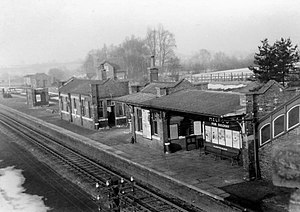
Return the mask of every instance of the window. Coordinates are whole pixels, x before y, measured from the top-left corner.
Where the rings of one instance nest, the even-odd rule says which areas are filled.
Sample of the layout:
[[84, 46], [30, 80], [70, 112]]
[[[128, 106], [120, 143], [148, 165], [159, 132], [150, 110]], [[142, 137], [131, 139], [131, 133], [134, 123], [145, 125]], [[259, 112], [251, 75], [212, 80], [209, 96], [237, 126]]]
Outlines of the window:
[[36, 94], [36, 102], [41, 102], [41, 94]]
[[194, 134], [194, 130], [193, 121], [187, 118], [185, 118], [180, 122], [179, 129], [179, 136], [187, 136], [193, 134]]
[[117, 105], [116, 103], [117, 110], [117, 114], [120, 116], [124, 116], [124, 104], [122, 103], [118, 103]]
[[263, 126], [260, 130], [260, 139], [261, 145], [265, 144], [266, 142], [270, 141], [271, 137], [270, 136], [270, 124], [267, 124]]
[[76, 104], [76, 100], [77, 99], [73, 98], [73, 108], [74, 110], [77, 109]]
[[66, 101], [65, 107], [65, 111], [69, 112], [69, 104], [68, 97], [65, 97], [65, 103]]
[[86, 115], [85, 102], [84, 100], [81, 100], [81, 112], [82, 116], [85, 116]]
[[137, 109], [137, 130], [139, 131], [143, 131], [142, 115], [142, 110], [141, 109]]
[[158, 130], [157, 115], [156, 117], [157, 114], [156, 113], [152, 113], [152, 135], [158, 135]]
[[104, 117], [103, 106], [103, 100], [102, 102], [101, 100], [102, 104], [99, 105], [98, 110], [98, 116], [99, 118], [103, 118]]
[[299, 105], [296, 106], [292, 108], [288, 111], [288, 129], [289, 129], [297, 125], [298, 123], [299, 125]]
[[279, 135], [284, 132], [284, 115], [279, 115], [281, 116], [276, 117], [273, 122], [273, 137], [275, 137]]
[[88, 118], [91, 118], [91, 113], [90, 106], [90, 102], [88, 101], [86, 101], [86, 113]]
[[107, 106], [114, 106], [115, 104], [115, 102], [110, 100], [107, 100]]
[[61, 102], [60, 107], [61, 111], [65, 110], [64, 109], [64, 102], [63, 97], [60, 96], [60, 104]]

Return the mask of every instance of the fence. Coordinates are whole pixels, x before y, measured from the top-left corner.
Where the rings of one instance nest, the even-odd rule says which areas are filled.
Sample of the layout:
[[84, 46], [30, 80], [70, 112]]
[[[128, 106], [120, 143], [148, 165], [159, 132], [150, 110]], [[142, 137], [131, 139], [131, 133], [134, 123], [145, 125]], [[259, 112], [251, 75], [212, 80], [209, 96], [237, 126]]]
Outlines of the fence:
[[236, 73], [228, 72], [226, 73], [215, 73], [207, 74], [207, 73], [195, 76], [191, 75], [190, 77], [190, 81], [193, 82], [204, 82], [225, 81], [245, 81], [253, 75], [252, 73], [242, 73], [244, 72]]

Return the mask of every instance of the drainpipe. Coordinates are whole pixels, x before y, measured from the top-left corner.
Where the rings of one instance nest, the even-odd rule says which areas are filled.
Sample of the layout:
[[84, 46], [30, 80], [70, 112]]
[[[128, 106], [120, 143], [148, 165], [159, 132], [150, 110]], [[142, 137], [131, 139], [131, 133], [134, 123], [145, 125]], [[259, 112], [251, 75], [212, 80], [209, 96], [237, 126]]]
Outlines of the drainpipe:
[[255, 179], [257, 179], [261, 176], [259, 176], [259, 171], [258, 156], [258, 148], [256, 136], [256, 126], [255, 121], [253, 121], [252, 126], [253, 126], [253, 130], [254, 144], [254, 161], [255, 175]]

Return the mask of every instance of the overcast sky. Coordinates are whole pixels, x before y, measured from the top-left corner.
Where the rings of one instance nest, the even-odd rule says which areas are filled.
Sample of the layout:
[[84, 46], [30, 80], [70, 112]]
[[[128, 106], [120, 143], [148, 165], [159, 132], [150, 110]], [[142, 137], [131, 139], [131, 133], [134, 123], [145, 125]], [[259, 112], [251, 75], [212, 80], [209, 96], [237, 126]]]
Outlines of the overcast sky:
[[104, 43], [118, 45], [128, 36], [133, 35], [144, 38], [148, 27], [155, 27], [160, 23], [168, 30], [175, 34], [178, 53], [189, 55], [203, 48], [215, 51], [223, 51], [227, 53], [257, 51], [257, 47], [262, 39], [267, 38], [272, 42], [282, 37], [290, 37], [294, 44], [300, 44], [300, 0], [294, 0], [168, 0], [29, 0], [0, 0], [0, 66], [48, 62], [55, 60], [61, 62], [84, 58], [89, 50], [102, 47]]

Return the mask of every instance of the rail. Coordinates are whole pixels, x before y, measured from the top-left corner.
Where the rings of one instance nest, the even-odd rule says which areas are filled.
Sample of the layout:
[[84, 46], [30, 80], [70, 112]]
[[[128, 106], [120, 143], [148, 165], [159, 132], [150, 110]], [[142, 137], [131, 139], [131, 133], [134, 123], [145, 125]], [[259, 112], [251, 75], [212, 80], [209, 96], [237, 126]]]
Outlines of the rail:
[[[53, 160], [59, 160], [61, 164], [68, 167], [79, 175], [82, 180], [94, 185], [99, 184], [103, 190], [105, 189], [106, 180], [115, 177], [125, 179], [125, 185], [127, 186], [131, 182], [129, 177], [123, 176], [107, 168], [102, 166], [90, 159], [65, 146], [54, 138], [53, 138], [48, 135], [44, 135], [34, 130], [29, 127], [19, 123], [2, 113], [1, 117], [7, 127], [26, 138], [29, 141], [43, 151], [50, 157], [50, 156], [54, 158]], [[180, 205], [177, 201], [172, 201], [156, 191], [151, 190], [137, 183], [135, 185], [135, 195], [126, 195], [125, 201], [127, 206], [128, 205], [133, 202], [136, 204], [135, 211], [147, 211], [154, 212], [158, 211], [163, 212], [175, 212], [202, 211], [198, 209]], [[88, 191], [96, 201], [100, 199], [105, 200], [105, 195], [100, 198], [97, 197], [94, 191]]]

